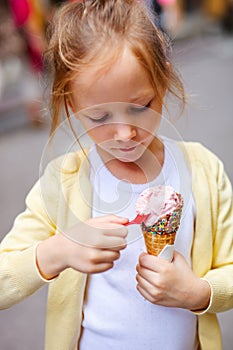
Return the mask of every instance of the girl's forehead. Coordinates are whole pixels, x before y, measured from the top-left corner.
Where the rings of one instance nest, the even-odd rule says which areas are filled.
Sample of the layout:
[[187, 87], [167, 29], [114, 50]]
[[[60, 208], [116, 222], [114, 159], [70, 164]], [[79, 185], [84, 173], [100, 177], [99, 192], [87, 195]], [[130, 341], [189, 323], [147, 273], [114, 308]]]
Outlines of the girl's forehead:
[[103, 69], [97, 64], [96, 66], [87, 68], [74, 79], [72, 86], [72, 96], [79, 106], [88, 107], [94, 104], [99, 104], [113, 102], [125, 102], [140, 103], [140, 99], [144, 98], [145, 96], [153, 94], [154, 90], [152, 86], [148, 75], [144, 69], [130, 50], [125, 49], [119, 58], [110, 64], [107, 69]]

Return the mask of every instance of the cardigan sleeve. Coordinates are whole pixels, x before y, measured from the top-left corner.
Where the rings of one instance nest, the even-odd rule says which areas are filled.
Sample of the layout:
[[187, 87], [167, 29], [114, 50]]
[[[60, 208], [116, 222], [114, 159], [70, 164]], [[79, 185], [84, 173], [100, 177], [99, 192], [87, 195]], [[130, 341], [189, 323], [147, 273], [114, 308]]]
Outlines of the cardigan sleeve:
[[216, 313], [225, 311], [233, 307], [233, 215], [232, 186], [227, 176], [224, 171], [223, 165], [220, 161], [218, 164], [217, 189], [217, 213], [215, 227], [216, 225], [215, 233], [213, 233], [213, 250], [212, 267], [206, 274], [204, 277], [210, 284], [212, 289], [211, 303], [207, 311]]
[[190, 167], [192, 175], [192, 187], [197, 209], [197, 215], [195, 225], [195, 232], [192, 250], [192, 263], [193, 269], [196, 275], [208, 281], [211, 288], [211, 299], [209, 305], [205, 310], [201, 310], [198, 314], [222, 312], [233, 308], [233, 211], [232, 188], [231, 184], [224, 170], [223, 164], [218, 157], [199, 143], [188, 142], [179, 144]]
[[[55, 222], [56, 210], [58, 198], [57, 177], [55, 173], [56, 168], [53, 164], [49, 164], [44, 174], [41, 178], [34, 186], [26, 198], [26, 210], [17, 217], [10, 232], [5, 237], [1, 243], [0, 248], [0, 309], [7, 308], [29, 296], [42, 286], [49, 282], [42, 277], [37, 269], [36, 260], [36, 248], [39, 242], [46, 239], [55, 234], [56, 229]], [[45, 198], [42, 194], [42, 187], [45, 183], [47, 193]]]

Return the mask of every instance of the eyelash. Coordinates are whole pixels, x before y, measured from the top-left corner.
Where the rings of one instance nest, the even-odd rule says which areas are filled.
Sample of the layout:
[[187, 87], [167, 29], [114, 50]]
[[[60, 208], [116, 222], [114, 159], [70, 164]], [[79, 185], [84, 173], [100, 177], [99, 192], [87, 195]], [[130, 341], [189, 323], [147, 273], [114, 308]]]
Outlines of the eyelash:
[[[144, 106], [135, 107], [131, 107], [131, 112], [135, 113], [135, 112], [137, 113], [141, 113], [145, 111], [146, 109], [150, 107], [151, 101], [146, 105]], [[96, 119], [89, 117], [90, 120], [95, 123], [103, 123], [109, 118], [109, 114], [105, 114], [104, 116], [98, 119]]]
[[95, 123], [102, 123], [106, 121], [108, 119], [109, 115], [110, 114], [105, 114], [104, 116], [98, 119], [96, 119], [89, 117], [90, 120]]
[[131, 110], [134, 114], [135, 112], [137, 113], [141, 113], [145, 111], [146, 109], [150, 107], [151, 101], [146, 105], [145, 106], [131, 107]]

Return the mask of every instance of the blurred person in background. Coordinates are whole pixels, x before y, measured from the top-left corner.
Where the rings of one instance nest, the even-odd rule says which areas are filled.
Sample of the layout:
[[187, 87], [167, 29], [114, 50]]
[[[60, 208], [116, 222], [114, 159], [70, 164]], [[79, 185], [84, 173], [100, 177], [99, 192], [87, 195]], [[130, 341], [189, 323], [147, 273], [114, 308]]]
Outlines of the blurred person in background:
[[41, 100], [38, 101], [37, 97], [40, 93], [39, 80], [38, 82], [39, 74], [43, 74], [43, 54], [46, 47], [45, 33], [46, 23], [46, 3], [42, 0], [21, 0], [20, 2], [17, 0], [9, 0], [9, 4], [14, 22], [16, 26], [22, 34], [26, 42], [28, 59], [32, 69], [31, 78], [34, 74], [34, 79], [29, 79], [27, 88], [25, 87], [28, 95], [27, 102], [27, 108], [29, 116], [33, 123], [37, 124], [42, 121], [41, 110], [42, 109]]
[[24, 53], [25, 49], [25, 43], [15, 26], [13, 22], [12, 18], [9, 12], [7, 1], [2, 0], [0, 4], [0, 107], [1, 105], [1, 101], [4, 95], [4, 92], [9, 84], [14, 82], [18, 78], [20, 67], [19, 57]]
[[233, 0], [203, 0], [203, 9], [205, 14], [210, 17], [217, 22], [220, 22], [223, 28], [226, 32], [232, 33], [233, 31]]
[[144, 2], [157, 16], [156, 21], [156, 25], [159, 25], [161, 29], [165, 31], [168, 35], [174, 36], [175, 34], [179, 29], [182, 23], [182, 13], [180, 4], [178, 0], [139, 0], [139, 2]]
[[25, 39], [27, 45], [28, 53], [33, 69], [40, 72], [43, 70], [43, 60], [42, 56], [46, 46], [45, 41], [45, 30], [46, 20], [45, 15], [46, 11], [45, 3], [41, 0], [21, 0], [20, 2], [17, 0], [9, 0], [9, 4], [14, 22], [17, 28], [19, 28], [23, 35]]
[[[45, 5], [42, 0], [5, 0], [1, 2], [1, 7], [4, 14], [0, 26], [1, 35], [0, 40], [1, 47], [9, 47], [4, 51], [4, 58], [0, 57], [2, 64], [2, 98], [0, 107], [0, 111], [4, 112], [6, 110], [14, 108], [20, 105], [25, 106], [30, 121], [37, 125], [41, 123], [42, 119], [42, 103], [41, 88], [39, 82], [40, 77], [43, 73], [44, 69], [43, 64], [43, 53], [46, 47], [45, 34], [45, 25], [46, 21], [45, 14]], [[18, 45], [14, 42], [17, 36]], [[19, 43], [21, 43], [21, 48], [19, 49]], [[3, 55], [1, 49], [1, 57]]]
[[229, 33], [233, 33], [233, 0], [143, 0], [161, 17], [161, 26], [171, 37], [176, 38], [188, 36], [194, 34], [207, 27], [211, 24], [218, 26], [226, 32]]
[[[208, 24], [212, 24], [214, 28], [214, 26], [219, 27], [219, 29], [231, 33], [233, 30], [233, 0], [178, 0], [181, 10], [184, 14], [183, 18], [185, 21], [185, 17], [195, 14], [200, 14], [197, 17], [196, 24], [194, 20], [194, 30], [199, 28], [195, 28], [201, 25], [203, 27], [207, 26], [208, 29]], [[200, 19], [200, 15], [202, 18], [202, 22], [199, 21], [198, 18]]]
[[154, 8], [155, 12], [159, 12], [161, 17], [161, 25], [162, 27], [169, 35], [174, 36], [179, 30], [182, 24], [182, 13], [180, 4], [178, 0], [160, 0], [154, 1], [152, 0], [151, 3], [152, 9]]

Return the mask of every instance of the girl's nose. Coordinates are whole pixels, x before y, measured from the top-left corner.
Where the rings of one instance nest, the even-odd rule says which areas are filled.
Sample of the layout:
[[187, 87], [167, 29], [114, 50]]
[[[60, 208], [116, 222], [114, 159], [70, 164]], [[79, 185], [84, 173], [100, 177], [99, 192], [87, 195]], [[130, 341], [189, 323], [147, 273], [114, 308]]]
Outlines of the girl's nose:
[[128, 141], [135, 137], [136, 135], [136, 131], [135, 126], [128, 124], [117, 124], [116, 123], [115, 128], [114, 140], [121, 141]]

